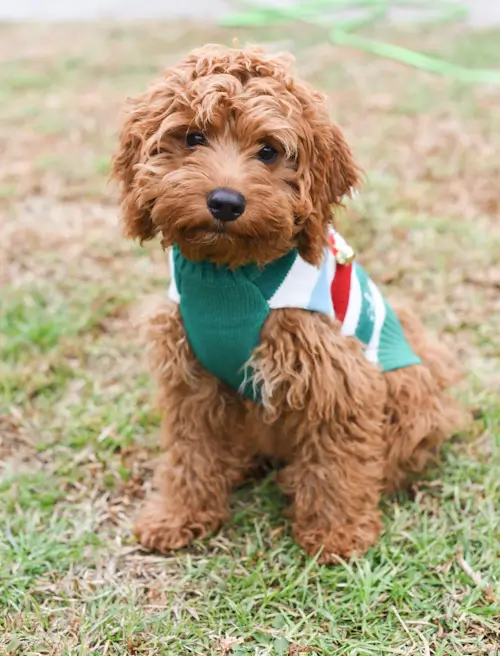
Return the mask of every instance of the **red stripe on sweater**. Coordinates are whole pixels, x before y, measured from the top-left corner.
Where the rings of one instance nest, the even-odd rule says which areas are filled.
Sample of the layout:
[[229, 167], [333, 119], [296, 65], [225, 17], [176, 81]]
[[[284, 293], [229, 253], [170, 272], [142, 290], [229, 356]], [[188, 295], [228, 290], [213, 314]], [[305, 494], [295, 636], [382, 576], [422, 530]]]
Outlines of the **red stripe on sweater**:
[[338, 319], [341, 323], [343, 322], [348, 308], [351, 283], [352, 268], [352, 264], [342, 265], [337, 264], [334, 277], [331, 284], [331, 296], [336, 319]]

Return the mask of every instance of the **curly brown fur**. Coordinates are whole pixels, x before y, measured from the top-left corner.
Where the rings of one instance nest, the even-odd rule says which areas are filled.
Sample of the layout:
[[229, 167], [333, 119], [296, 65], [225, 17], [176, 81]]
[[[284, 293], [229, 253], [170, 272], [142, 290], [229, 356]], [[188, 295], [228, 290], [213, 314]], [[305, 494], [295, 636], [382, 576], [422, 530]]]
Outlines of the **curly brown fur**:
[[[113, 168], [115, 177], [122, 182], [122, 204], [126, 236], [148, 240], [160, 231], [165, 246], [178, 242], [189, 259], [208, 259], [235, 267], [250, 260], [265, 264], [282, 255], [298, 242], [303, 258], [318, 264], [327, 241], [326, 227], [331, 217], [331, 204], [340, 203], [345, 193], [358, 182], [358, 172], [340, 130], [330, 121], [323, 97], [292, 77], [286, 57], [268, 57], [259, 49], [236, 50], [214, 46], [208, 46], [195, 52], [176, 68], [171, 69], [143, 95], [132, 101], [128, 116], [122, 130], [120, 144]], [[220, 186], [238, 188], [247, 198], [246, 214], [222, 233], [216, 230], [205, 200], [211, 190]], [[263, 142], [270, 142], [280, 149], [281, 156], [273, 166], [263, 166], [254, 156]], [[188, 151], [184, 141], [186, 133], [195, 130], [206, 133], [211, 147]]]
[[[343, 337], [336, 322], [325, 316], [296, 309], [272, 311], [262, 331], [261, 342], [252, 357], [256, 383], [262, 385], [263, 404], [255, 404], [227, 388], [199, 365], [189, 345], [178, 308], [165, 301], [152, 313], [145, 326], [152, 369], [159, 383], [165, 453], [156, 473], [158, 493], [147, 502], [135, 529], [144, 546], [162, 551], [177, 548], [216, 529], [228, 516], [228, 493], [250, 473], [257, 455], [272, 456], [286, 463], [278, 480], [291, 498], [294, 536], [311, 555], [320, 552], [323, 563], [364, 551], [376, 541], [380, 528], [378, 504], [382, 491], [394, 491], [419, 472], [462, 420], [462, 412], [446, 390], [458, 376], [448, 351], [428, 337], [417, 318], [402, 308], [398, 313], [407, 336], [423, 364], [383, 374], [365, 359], [361, 345], [355, 339]], [[249, 262], [268, 263], [295, 247], [312, 264], [320, 264], [332, 210], [358, 181], [358, 169], [339, 128], [330, 122], [323, 96], [291, 76], [289, 57], [267, 55], [258, 48], [234, 49], [207, 45], [167, 72], [141, 96], [131, 102], [112, 171], [121, 184], [123, 217], [127, 236], [147, 241], [160, 232], [164, 248], [176, 243], [189, 260], [207, 260], [234, 268]], [[212, 188], [233, 187], [245, 195], [248, 205], [239, 220], [222, 226], [209, 213], [205, 199]], [[278, 159], [268, 166], [255, 157], [264, 143], [278, 149]], [[195, 131], [205, 134], [206, 144], [195, 148], [186, 148], [186, 134]]]

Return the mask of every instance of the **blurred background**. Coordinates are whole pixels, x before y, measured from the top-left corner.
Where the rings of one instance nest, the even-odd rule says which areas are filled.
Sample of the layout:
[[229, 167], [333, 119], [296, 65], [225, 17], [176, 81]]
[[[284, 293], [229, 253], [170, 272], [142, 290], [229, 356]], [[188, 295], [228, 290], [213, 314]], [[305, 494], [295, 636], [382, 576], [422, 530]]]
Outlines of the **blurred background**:
[[[37, 0], [4, 0], [0, 9], [0, 20], [26, 20], [135, 19], [204, 18], [214, 19], [230, 16], [236, 4], [230, 0], [192, 0], [186, 3], [178, 3], [171, 0], [144, 0], [139, 3], [132, 0], [92, 0], [69, 3], [64, 0], [48, 0], [44, 2]], [[341, 9], [346, 12], [378, 6], [388, 7], [392, 12], [401, 13], [401, 9], [408, 14], [423, 8], [432, 12], [448, 10], [455, 5], [463, 9], [470, 24], [490, 26], [500, 20], [500, 8], [498, 3], [493, 0], [465, 0], [460, 3], [449, 0], [440, 0], [436, 3], [426, 2], [400, 3], [373, 0], [366, 2], [349, 0], [341, 2], [321, 2], [322, 9], [332, 8]], [[272, 7], [282, 9], [290, 9], [298, 4], [292, 0], [255, 0], [252, 7]], [[303, 1], [302, 7], [318, 7], [320, 3]]]
[[[405, 0], [315, 0], [235, 3], [223, 0], [85, 0], [0, 0], [0, 520], [0, 654], [374, 654], [500, 654], [499, 562], [500, 429], [500, 1]], [[121, 238], [115, 188], [108, 183], [109, 161], [116, 142], [121, 106], [164, 69], [207, 41], [231, 44], [235, 36], [241, 44], [259, 42], [271, 51], [290, 50], [296, 55], [298, 73], [329, 96], [332, 116], [343, 128], [366, 175], [363, 189], [338, 218], [339, 225], [387, 296], [406, 298], [455, 353], [467, 374], [458, 394], [473, 410], [477, 421], [446, 450], [440, 473], [384, 506], [385, 536], [363, 561], [335, 569], [318, 568], [295, 547], [282, 513], [285, 503], [270, 477], [234, 496], [234, 521], [213, 539], [165, 559], [141, 552], [131, 534], [131, 521], [150, 483], [152, 463], [158, 452], [158, 414], [131, 316], [138, 302], [151, 293], [165, 294], [167, 282], [166, 257], [157, 243], [142, 248]]]

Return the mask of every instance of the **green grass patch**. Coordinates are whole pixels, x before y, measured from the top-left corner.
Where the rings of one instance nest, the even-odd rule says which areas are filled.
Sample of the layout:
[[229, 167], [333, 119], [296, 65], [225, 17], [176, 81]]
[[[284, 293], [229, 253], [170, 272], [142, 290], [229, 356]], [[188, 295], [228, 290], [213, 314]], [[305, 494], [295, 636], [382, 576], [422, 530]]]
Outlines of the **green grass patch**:
[[105, 318], [124, 306], [129, 296], [126, 291], [122, 293], [110, 294], [108, 289], [92, 284], [79, 286], [69, 297], [61, 297], [58, 290], [44, 291], [42, 285], [30, 288], [5, 289], [3, 293], [2, 308], [0, 315], [0, 353], [5, 361], [15, 361], [38, 354], [46, 353], [60, 344], [64, 340], [69, 340], [79, 335], [97, 330]]
[[54, 579], [62, 575], [83, 556], [84, 548], [99, 543], [91, 528], [91, 518], [81, 516], [70, 508], [60, 504], [66, 494], [60, 486], [63, 481], [56, 476], [48, 480], [46, 475], [40, 474], [7, 478], [1, 485], [2, 498], [0, 508], [5, 519], [0, 542], [0, 585], [2, 592], [0, 603], [8, 612], [19, 611], [30, 606], [30, 598], [36, 603], [36, 582], [42, 578]]
[[[119, 653], [124, 644], [135, 644], [138, 650], [162, 649], [165, 654], [220, 654], [220, 644], [233, 644], [231, 654], [252, 655], [268, 648], [270, 654], [289, 653], [292, 648], [307, 648], [311, 654], [363, 654], [406, 653], [415, 643], [420, 648], [430, 644], [433, 653], [450, 654], [479, 653], [487, 647], [495, 649], [499, 626], [500, 605], [487, 600], [483, 589], [472, 581], [458, 564], [457, 550], [459, 546], [468, 564], [496, 589], [500, 578], [498, 543], [500, 523], [494, 502], [500, 493], [500, 484], [494, 470], [500, 463], [500, 433], [493, 437], [495, 455], [481, 463], [466, 456], [464, 445], [448, 448], [441, 477], [419, 487], [413, 499], [404, 495], [385, 503], [385, 532], [380, 542], [361, 560], [326, 568], [307, 558], [293, 541], [282, 515], [284, 500], [275, 487], [273, 475], [256, 486], [248, 486], [233, 496], [233, 519], [218, 538], [196, 545], [175, 559], [166, 559], [150, 580], [131, 579], [128, 587], [107, 585], [85, 601], [87, 609], [79, 632], [91, 654], [92, 645], [109, 643], [110, 653]], [[39, 479], [18, 481], [17, 489], [28, 488], [15, 496], [25, 518], [7, 530], [2, 561], [23, 563], [17, 582], [10, 581], [7, 600], [16, 609], [35, 578], [62, 576], [71, 561], [78, 565], [82, 547], [89, 543], [88, 533], [67, 542], [68, 520], [58, 518], [57, 509], [63, 502], [52, 486]], [[42, 527], [37, 513], [56, 509], [47, 525]], [[61, 606], [60, 601], [45, 600], [44, 614]], [[493, 426], [499, 416], [486, 414], [484, 427]], [[36, 624], [36, 612], [28, 603], [24, 611]], [[98, 557], [86, 557], [86, 567], [96, 566]], [[40, 494], [31, 493], [40, 486]]]

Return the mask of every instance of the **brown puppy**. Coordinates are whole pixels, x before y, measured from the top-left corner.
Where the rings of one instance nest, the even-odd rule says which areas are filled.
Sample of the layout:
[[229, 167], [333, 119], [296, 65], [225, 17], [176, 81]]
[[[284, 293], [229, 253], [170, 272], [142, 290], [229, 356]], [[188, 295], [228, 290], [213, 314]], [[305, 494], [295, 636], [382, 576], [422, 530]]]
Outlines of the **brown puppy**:
[[[152, 369], [159, 383], [165, 452], [157, 473], [158, 492], [144, 507], [135, 529], [143, 545], [161, 551], [177, 548], [216, 529], [227, 518], [229, 491], [244, 480], [258, 454], [272, 455], [287, 463], [278, 480], [292, 500], [293, 531], [298, 542], [312, 555], [320, 551], [323, 563], [364, 551], [377, 540], [381, 528], [378, 506], [381, 493], [396, 490], [411, 475], [420, 472], [437, 448], [461, 422], [461, 412], [446, 389], [457, 377], [451, 354], [427, 336], [419, 320], [405, 309], [397, 312], [407, 339], [423, 363], [385, 373], [366, 359], [360, 341], [341, 335], [339, 323], [322, 313], [293, 308], [272, 309], [260, 333], [260, 343], [252, 355], [253, 379], [264, 389], [263, 402], [253, 403], [203, 368], [192, 351], [178, 305], [163, 300], [147, 322]], [[144, 241], [160, 233], [164, 248], [176, 244], [187, 260], [215, 263], [231, 270], [253, 262], [262, 268], [296, 248], [304, 261], [320, 267], [328, 241], [332, 210], [358, 181], [358, 169], [339, 128], [331, 123], [323, 96], [292, 76], [288, 57], [267, 55], [258, 48], [233, 49], [208, 45], [196, 51], [132, 102], [122, 132], [113, 172], [122, 185], [122, 205], [126, 236]], [[238, 220], [223, 223], [206, 203], [211, 191], [222, 188], [237, 191], [246, 201]]]

